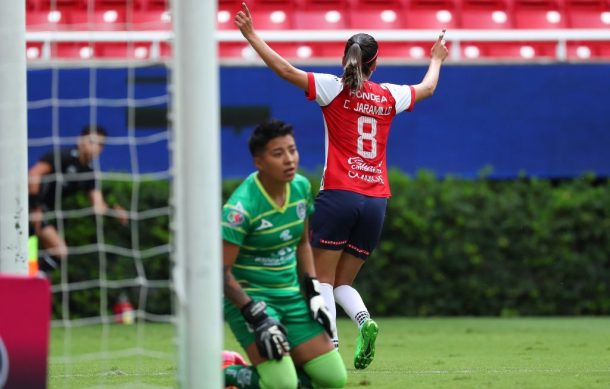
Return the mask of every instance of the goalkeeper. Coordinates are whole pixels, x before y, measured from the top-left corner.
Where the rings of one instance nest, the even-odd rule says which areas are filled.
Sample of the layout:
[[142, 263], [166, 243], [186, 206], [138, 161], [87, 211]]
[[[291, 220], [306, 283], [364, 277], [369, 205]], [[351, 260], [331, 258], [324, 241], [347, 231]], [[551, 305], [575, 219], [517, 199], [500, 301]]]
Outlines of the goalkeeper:
[[[96, 189], [91, 162], [102, 153], [107, 134], [104, 128], [98, 127], [84, 127], [78, 139], [77, 147], [65, 148], [61, 149], [57, 155], [52, 151], [43, 155], [38, 162], [29, 169], [28, 176], [29, 182], [28, 186], [30, 221], [30, 233], [38, 236], [40, 245], [48, 255], [39, 258], [39, 269], [48, 272], [58, 267], [67, 257], [68, 251], [66, 243], [55, 226], [45, 217], [45, 213], [54, 211], [65, 197], [74, 195], [80, 191], [87, 193], [96, 215], [109, 213], [109, 207], [105, 201], [101, 191]], [[113, 213], [123, 225], [128, 223], [127, 213], [121, 206], [115, 204]], [[80, 180], [75, 179], [81, 174], [90, 176]]]
[[249, 146], [257, 171], [248, 176], [233, 193], [223, 208], [224, 306], [225, 318], [235, 336], [246, 352], [253, 366], [236, 365], [225, 368], [225, 385], [243, 389], [258, 388], [344, 388], [347, 375], [343, 361], [331, 341], [336, 329], [319, 291], [319, 284], [316, 278], [308, 232], [308, 216], [314, 211], [310, 183], [303, 176], [296, 174], [299, 158], [291, 125], [276, 120], [257, 126], [249, 140]]

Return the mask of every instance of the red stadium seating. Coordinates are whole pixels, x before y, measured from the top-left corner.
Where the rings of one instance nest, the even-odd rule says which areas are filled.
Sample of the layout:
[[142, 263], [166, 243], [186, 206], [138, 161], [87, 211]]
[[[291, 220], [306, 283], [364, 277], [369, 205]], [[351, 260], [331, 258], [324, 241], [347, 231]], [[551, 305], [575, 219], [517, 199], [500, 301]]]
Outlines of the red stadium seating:
[[348, 4], [346, 0], [301, 0], [302, 4], [295, 9], [294, 20], [294, 25], [296, 29], [316, 29], [329, 30], [344, 29], [348, 27]]
[[550, 29], [565, 28], [566, 24], [564, 15], [559, 3], [555, 0], [515, 0], [513, 13], [514, 17], [514, 27], [521, 29]]
[[553, 42], [462, 42], [461, 47], [462, 52], [461, 54], [464, 59], [483, 59], [488, 58], [514, 60], [521, 60], [525, 61], [535, 59], [551, 59], [556, 57], [556, 44]]
[[151, 58], [151, 44], [148, 42], [137, 42], [132, 44], [117, 42], [110, 42], [106, 43], [97, 43], [95, 46], [95, 55], [97, 58], [116, 59], [131, 59], [142, 60]]
[[405, 27], [411, 29], [436, 29], [449, 28], [447, 29], [457, 28], [459, 19], [456, 4], [451, 0], [412, 0], [408, 5], [405, 14]]
[[68, 12], [57, 10], [41, 10], [39, 11], [31, 11], [26, 13], [26, 26], [28, 30], [44, 30], [51, 31], [68, 29], [70, 24], [69, 17], [70, 16]]
[[610, 3], [603, 0], [567, 0], [565, 4], [566, 9], [567, 23], [568, 27], [577, 28], [610, 28]]
[[591, 42], [569, 42], [567, 46], [568, 60], [579, 60], [583, 61], [598, 60], [603, 60], [607, 61], [610, 60], [610, 41], [595, 41]]
[[93, 47], [88, 43], [82, 43], [62, 42], [54, 45], [51, 49], [51, 56], [55, 58], [62, 59], [86, 59], [93, 58], [95, 52]]
[[348, 17], [350, 24], [350, 28], [355, 29], [399, 29], [404, 27], [403, 19], [404, 11], [404, 4], [399, 0], [389, 0], [385, 1], [375, 0], [354, 0], [353, 4], [349, 8]]
[[313, 47], [313, 52], [317, 58], [327, 59], [333, 64], [340, 65], [344, 52], [345, 46], [345, 42], [318, 42], [308, 44]]
[[[255, 26], [260, 30], [325, 30], [352, 29], [357, 31], [403, 29], [525, 29], [589, 28], [610, 29], [610, 0], [249, 0], [248, 5], [253, 15]], [[92, 31], [125, 30], [151, 30], [168, 31], [172, 26], [168, 0], [26, 0], [26, 21], [28, 31], [88, 30]], [[101, 43], [91, 47], [78, 43], [64, 43], [53, 46], [50, 55], [55, 58], [81, 58], [90, 56], [97, 58], [164, 58], [171, 54], [171, 45], [143, 42], [136, 45], [120, 43]], [[556, 59], [556, 42], [461, 42], [461, 55], [463, 59], [494, 58], [514, 60]], [[271, 46], [290, 59], [319, 58], [338, 62], [343, 54], [344, 42], [275, 43]], [[432, 42], [382, 42], [380, 44], [380, 61], [396, 59], [426, 59]], [[610, 42], [575, 42], [567, 41], [567, 55], [569, 60], [610, 60]], [[233, 20], [244, 0], [200, 0], [218, 2], [217, 24], [219, 29], [236, 30]], [[220, 58], [246, 59], [253, 54], [245, 42], [222, 42], [219, 47]], [[30, 60], [47, 57], [46, 44], [29, 42], [27, 55]]]
[[126, 30], [126, 9], [106, 9], [104, 10], [91, 10], [73, 11], [71, 14], [71, 28], [78, 30], [93, 30], [97, 31], [118, 30]]
[[171, 15], [169, 11], [160, 9], [158, 10], [142, 11], [134, 12], [132, 16], [132, 26], [131, 26], [133, 30], [171, 30]]
[[81, 9], [86, 8], [86, 0], [26, 0], [26, 9], [40, 10], [61, 9]]
[[461, 7], [461, 12], [460, 27], [466, 29], [503, 29], [512, 28], [512, 16], [507, 3], [503, 0], [463, 0]]
[[[136, 9], [141, 10], [154, 10], [161, 11], [170, 9], [170, 2], [167, 0], [132, 0], [135, 4]], [[102, 0], [105, 1], [107, 0]]]
[[294, 27], [293, 20], [295, 9], [294, 1], [290, 0], [256, 0], [250, 9], [256, 28], [267, 30], [280, 30], [291, 29]]

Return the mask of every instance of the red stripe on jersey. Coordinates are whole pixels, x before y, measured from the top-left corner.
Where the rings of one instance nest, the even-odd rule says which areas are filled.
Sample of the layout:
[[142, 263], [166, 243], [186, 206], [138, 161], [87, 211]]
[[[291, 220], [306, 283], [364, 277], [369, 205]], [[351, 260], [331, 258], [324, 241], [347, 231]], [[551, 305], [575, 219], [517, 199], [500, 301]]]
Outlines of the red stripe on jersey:
[[411, 93], [411, 99], [409, 107], [407, 109], [408, 112], [411, 112], [414, 106], [415, 100], [415, 90], [413, 86], [409, 85], [409, 86]]
[[313, 73], [309, 72], [307, 73], [308, 83], [308, 88], [306, 92], [305, 93], [306, 98], [309, 100], [314, 100], [316, 97], [316, 90], [315, 79]]

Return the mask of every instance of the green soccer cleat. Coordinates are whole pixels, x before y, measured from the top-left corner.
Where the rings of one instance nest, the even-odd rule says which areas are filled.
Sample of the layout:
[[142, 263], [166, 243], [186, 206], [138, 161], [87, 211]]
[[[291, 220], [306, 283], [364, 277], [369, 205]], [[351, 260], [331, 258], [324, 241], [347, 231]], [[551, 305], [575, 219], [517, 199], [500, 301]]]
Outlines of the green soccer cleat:
[[365, 369], [372, 363], [375, 353], [375, 341], [378, 334], [378, 326], [372, 319], [368, 319], [362, 326], [357, 341], [356, 350], [354, 358], [354, 367], [357, 369]]

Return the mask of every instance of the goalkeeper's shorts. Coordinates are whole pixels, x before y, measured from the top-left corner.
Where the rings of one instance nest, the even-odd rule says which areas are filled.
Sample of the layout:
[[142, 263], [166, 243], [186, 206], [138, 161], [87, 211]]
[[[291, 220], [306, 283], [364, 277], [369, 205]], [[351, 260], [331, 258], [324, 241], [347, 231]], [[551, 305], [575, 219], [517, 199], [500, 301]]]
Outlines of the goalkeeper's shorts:
[[[288, 340], [292, 349], [293, 348], [313, 338], [324, 332], [323, 327], [311, 318], [309, 310], [305, 300], [301, 294], [296, 294], [289, 296], [264, 297], [250, 294], [253, 299], [259, 301], [265, 301], [267, 305], [266, 313], [279, 321], [286, 327]], [[253, 333], [249, 329], [240, 311], [229, 301], [225, 298], [224, 305], [224, 311], [225, 319], [228, 323], [235, 337], [242, 347], [245, 349], [256, 340]]]

